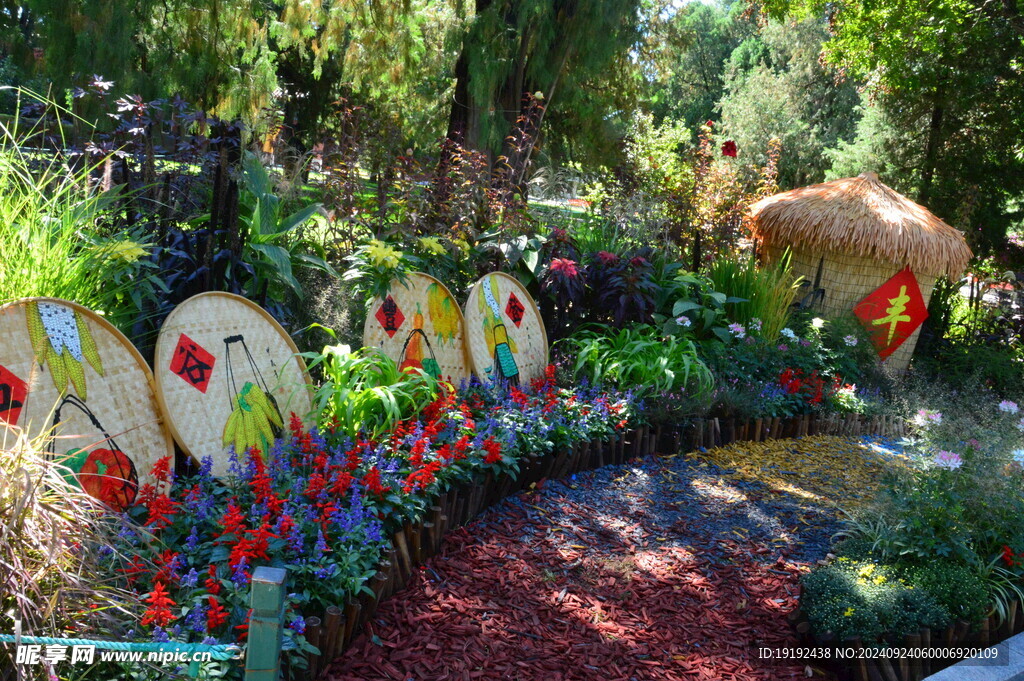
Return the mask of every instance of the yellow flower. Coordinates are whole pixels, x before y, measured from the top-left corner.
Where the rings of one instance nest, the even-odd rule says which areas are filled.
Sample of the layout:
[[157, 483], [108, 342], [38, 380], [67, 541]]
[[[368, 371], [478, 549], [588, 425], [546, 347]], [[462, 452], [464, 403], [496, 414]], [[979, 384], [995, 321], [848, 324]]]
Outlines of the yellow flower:
[[869, 577], [873, 572], [875, 568], [875, 564], [868, 564], [860, 569], [858, 573], [860, 577]]
[[366, 255], [375, 267], [383, 267], [387, 269], [394, 269], [398, 266], [403, 253], [378, 240], [372, 240], [366, 250]]
[[468, 252], [470, 250], [470, 246], [468, 242], [464, 239], [460, 238], [452, 239], [452, 243], [456, 245], [460, 250]]
[[845, 617], [850, 617], [855, 611], [853, 607], [848, 607], [845, 611], [843, 615]]
[[880, 585], [884, 583], [887, 579], [882, 575], [878, 575], [874, 580], [875, 585]]
[[446, 250], [437, 237], [431, 237], [422, 237], [418, 239], [418, 243], [419, 247], [428, 253], [436, 255], [440, 255], [445, 254]]

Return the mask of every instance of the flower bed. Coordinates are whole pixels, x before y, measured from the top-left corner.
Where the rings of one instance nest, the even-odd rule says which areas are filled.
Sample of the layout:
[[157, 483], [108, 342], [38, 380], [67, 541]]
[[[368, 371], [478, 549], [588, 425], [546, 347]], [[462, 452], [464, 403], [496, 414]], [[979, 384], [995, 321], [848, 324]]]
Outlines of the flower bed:
[[246, 639], [249, 616], [247, 594], [253, 568], [262, 565], [287, 568], [289, 575], [286, 622], [287, 661], [293, 676], [309, 676], [343, 649], [380, 600], [402, 586], [421, 562], [438, 550], [444, 532], [463, 524], [492, 502], [538, 482], [647, 453], [653, 447], [653, 436], [635, 424], [635, 406], [630, 395], [587, 389], [558, 389], [550, 376], [527, 391], [475, 385], [460, 394], [448, 388], [415, 418], [400, 421], [392, 431], [376, 439], [350, 438], [338, 429], [306, 432], [293, 416], [290, 435], [264, 454], [255, 450], [233, 460], [230, 475], [222, 481], [211, 476], [209, 459], [192, 473], [175, 477], [166, 458], [153, 471], [159, 484], [140, 490], [140, 503], [128, 513], [144, 530], [123, 530], [120, 537], [130, 561], [111, 556], [111, 568], [125, 575], [148, 607], [140, 624], [154, 640], [226, 642]]

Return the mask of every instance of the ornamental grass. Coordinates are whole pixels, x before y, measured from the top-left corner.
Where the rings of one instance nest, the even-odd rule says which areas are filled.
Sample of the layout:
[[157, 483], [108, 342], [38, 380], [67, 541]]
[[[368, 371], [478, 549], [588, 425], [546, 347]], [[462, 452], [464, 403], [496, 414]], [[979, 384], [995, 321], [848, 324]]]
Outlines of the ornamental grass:
[[[0, 429], [0, 632], [18, 632], [26, 636], [69, 636], [84, 639], [102, 632], [101, 638], [124, 638], [125, 624], [138, 620], [137, 596], [117, 586], [119, 577], [106, 569], [117, 531], [107, 510], [76, 484], [73, 472], [55, 462], [45, 449], [44, 438], [31, 439], [16, 428]], [[14, 646], [0, 646], [0, 679], [6, 679], [13, 670]], [[44, 665], [19, 668], [22, 678], [48, 678]]]

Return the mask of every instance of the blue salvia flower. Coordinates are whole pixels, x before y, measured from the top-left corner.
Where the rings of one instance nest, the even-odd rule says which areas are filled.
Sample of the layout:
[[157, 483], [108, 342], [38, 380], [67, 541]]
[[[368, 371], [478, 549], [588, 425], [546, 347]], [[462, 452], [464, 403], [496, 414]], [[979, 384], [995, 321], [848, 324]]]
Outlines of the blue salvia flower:
[[242, 477], [242, 471], [239, 459], [239, 455], [235, 450], [232, 444], [229, 448], [229, 461], [228, 470], [229, 476], [240, 478]]
[[118, 535], [119, 538], [133, 545], [137, 543], [138, 539], [138, 535], [129, 527], [126, 525], [119, 530]]
[[155, 626], [152, 633], [152, 641], [162, 643], [171, 641], [168, 634], [163, 628], [159, 626]]
[[208, 455], [202, 458], [198, 476], [202, 483], [212, 482], [213, 478], [212, 470], [213, 464], [213, 460], [212, 456]]
[[287, 539], [289, 549], [296, 554], [301, 554], [304, 549], [304, 534], [301, 528], [297, 522], [289, 532]]
[[325, 537], [322, 530], [318, 530], [318, 535], [317, 540], [314, 546], [314, 558], [318, 560], [327, 552], [328, 548]]
[[287, 479], [287, 475], [290, 470], [290, 463], [288, 454], [283, 439], [276, 439], [268, 455], [268, 475], [277, 483]]
[[185, 617], [185, 621], [192, 631], [203, 634], [206, 630], [206, 617], [207, 607], [200, 601], [196, 601], [193, 607]]
[[182, 577], [180, 582], [181, 586], [190, 588], [196, 586], [198, 582], [198, 574], [194, 567], [187, 574]]
[[185, 558], [179, 554], [174, 557], [167, 566], [172, 576], [176, 579], [180, 579], [181, 575], [181, 572], [187, 564]]
[[296, 615], [295, 617], [287, 626], [293, 631], [297, 634], [305, 634], [306, 624], [304, 618], [300, 615]]
[[249, 584], [250, 580], [250, 576], [246, 573], [246, 569], [248, 566], [248, 558], [243, 557], [236, 566], [233, 572], [231, 579], [237, 588], [241, 588]]
[[198, 525], [193, 525], [185, 543], [186, 549], [189, 551], [194, 551], [198, 548], [199, 542], [198, 529]]

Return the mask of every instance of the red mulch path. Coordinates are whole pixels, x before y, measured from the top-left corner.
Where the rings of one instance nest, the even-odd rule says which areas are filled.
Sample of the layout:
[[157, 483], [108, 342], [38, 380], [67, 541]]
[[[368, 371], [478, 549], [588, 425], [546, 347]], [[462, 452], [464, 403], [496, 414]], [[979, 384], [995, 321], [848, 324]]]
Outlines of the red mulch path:
[[429, 560], [407, 588], [381, 604], [373, 621], [329, 671], [331, 681], [515, 679], [525, 681], [566, 681], [585, 678], [608, 681], [796, 679], [802, 676], [801, 668], [769, 665], [757, 659], [757, 646], [793, 645], [786, 614], [796, 607], [799, 573], [795, 565], [763, 559], [770, 549], [750, 541], [716, 540], [720, 556], [713, 562], [678, 546], [658, 545], [657, 541], [611, 545], [599, 537], [562, 537], [557, 531], [531, 534], [545, 525], [520, 505], [504, 505], [471, 525], [447, 535], [442, 553]]

